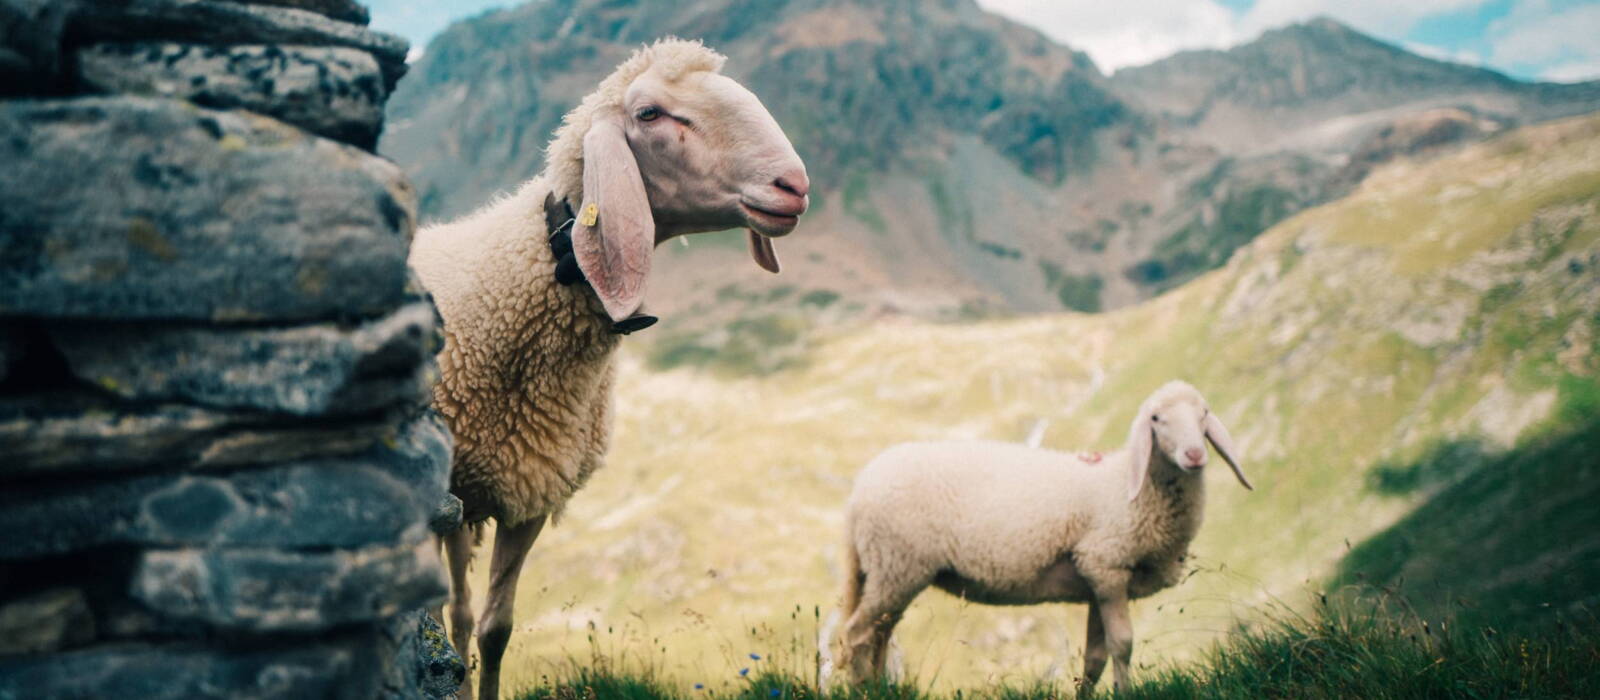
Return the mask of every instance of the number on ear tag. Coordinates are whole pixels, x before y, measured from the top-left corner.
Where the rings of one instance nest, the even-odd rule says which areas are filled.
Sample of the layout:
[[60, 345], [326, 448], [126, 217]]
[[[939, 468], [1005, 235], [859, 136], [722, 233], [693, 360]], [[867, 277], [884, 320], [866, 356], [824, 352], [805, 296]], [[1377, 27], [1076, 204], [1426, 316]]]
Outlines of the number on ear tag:
[[598, 220], [598, 208], [596, 204], [592, 202], [585, 206], [579, 218], [579, 223], [587, 227], [591, 227], [595, 226]]

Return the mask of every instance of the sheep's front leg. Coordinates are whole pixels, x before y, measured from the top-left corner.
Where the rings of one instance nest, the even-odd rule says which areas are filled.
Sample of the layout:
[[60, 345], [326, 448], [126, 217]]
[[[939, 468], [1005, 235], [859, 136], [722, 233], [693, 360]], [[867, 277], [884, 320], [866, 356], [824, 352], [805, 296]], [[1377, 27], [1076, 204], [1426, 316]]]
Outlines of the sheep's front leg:
[[1104, 629], [1106, 651], [1113, 662], [1114, 686], [1117, 691], [1127, 690], [1130, 686], [1130, 664], [1133, 645], [1133, 632], [1127, 594], [1128, 573], [1123, 572], [1098, 582], [1094, 587], [1095, 601], [1094, 606], [1098, 612], [1098, 617]]
[[482, 618], [479, 645], [481, 664], [479, 700], [498, 700], [498, 679], [502, 659], [513, 629], [513, 614], [517, 583], [527, 554], [545, 523], [545, 515], [513, 526], [501, 526], [497, 528], [491, 564], [488, 598]]
[[1081, 694], [1090, 694], [1102, 674], [1108, 658], [1108, 653], [1105, 636], [1105, 630], [1098, 605], [1092, 601], [1088, 605], [1084, 658], [1084, 671], [1080, 683]]

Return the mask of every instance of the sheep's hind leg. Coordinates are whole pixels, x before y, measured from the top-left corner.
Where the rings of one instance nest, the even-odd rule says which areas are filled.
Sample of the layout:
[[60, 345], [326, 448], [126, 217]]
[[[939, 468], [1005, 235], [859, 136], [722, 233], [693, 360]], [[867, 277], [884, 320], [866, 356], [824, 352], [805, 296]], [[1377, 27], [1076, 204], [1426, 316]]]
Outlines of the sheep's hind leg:
[[[467, 579], [467, 571], [472, 557], [473, 539], [471, 528], [465, 525], [443, 537], [451, 579], [451, 595], [449, 610], [450, 640], [468, 672], [455, 696], [461, 700], [472, 700], [471, 658], [470, 645], [474, 622], [471, 610], [471, 594]], [[446, 618], [441, 614], [440, 623], [445, 624]]]
[[858, 683], [883, 677], [888, 647], [894, 629], [905, 609], [927, 584], [926, 581], [913, 585], [891, 586], [869, 573], [863, 589], [861, 602], [846, 624], [845, 632], [846, 650], [852, 681]]
[[1108, 659], [1108, 652], [1105, 639], [1105, 630], [1098, 605], [1091, 601], [1088, 606], [1083, 678], [1080, 679], [1080, 693], [1086, 695], [1091, 693], [1103, 672]]
[[498, 700], [498, 684], [501, 662], [512, 632], [514, 607], [517, 583], [527, 554], [543, 527], [547, 517], [540, 516], [513, 526], [498, 525], [491, 564], [489, 590], [479, 636], [479, 649], [481, 661], [479, 700]]

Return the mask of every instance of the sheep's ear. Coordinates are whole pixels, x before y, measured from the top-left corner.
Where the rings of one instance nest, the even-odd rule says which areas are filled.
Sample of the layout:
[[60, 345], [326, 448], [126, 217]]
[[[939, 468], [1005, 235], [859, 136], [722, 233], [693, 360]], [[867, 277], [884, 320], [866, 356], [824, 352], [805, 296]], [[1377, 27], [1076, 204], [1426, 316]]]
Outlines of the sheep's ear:
[[1128, 498], [1130, 502], [1136, 499], [1146, 480], [1150, 464], [1154, 437], [1149, 413], [1141, 412], [1131, 429], [1128, 449], [1129, 471], [1129, 479]]
[[631, 316], [642, 304], [655, 236], [653, 217], [637, 162], [633, 155], [620, 122], [613, 119], [598, 119], [589, 129], [583, 140], [583, 201], [578, 210], [572, 236], [574, 253], [579, 266], [613, 320], [619, 322]]
[[1238, 463], [1236, 452], [1231, 436], [1224, 425], [1215, 413], [1207, 412], [1203, 423], [1205, 435], [1212, 445], [1229, 465], [1240, 483], [1248, 490], [1253, 490], [1253, 486], [1249, 482]]

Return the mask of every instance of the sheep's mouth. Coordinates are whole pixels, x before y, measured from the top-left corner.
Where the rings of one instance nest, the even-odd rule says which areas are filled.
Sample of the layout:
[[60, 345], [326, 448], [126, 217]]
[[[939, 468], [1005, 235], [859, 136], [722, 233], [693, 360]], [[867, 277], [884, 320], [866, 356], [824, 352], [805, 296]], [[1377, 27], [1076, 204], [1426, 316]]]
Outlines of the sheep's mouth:
[[790, 213], [771, 210], [756, 206], [741, 200], [740, 206], [746, 220], [752, 229], [764, 236], [773, 237], [780, 237], [792, 232], [798, 223], [799, 215], [805, 211], [803, 207]]

